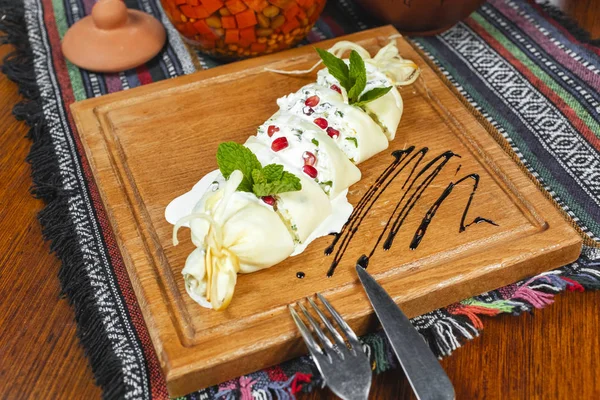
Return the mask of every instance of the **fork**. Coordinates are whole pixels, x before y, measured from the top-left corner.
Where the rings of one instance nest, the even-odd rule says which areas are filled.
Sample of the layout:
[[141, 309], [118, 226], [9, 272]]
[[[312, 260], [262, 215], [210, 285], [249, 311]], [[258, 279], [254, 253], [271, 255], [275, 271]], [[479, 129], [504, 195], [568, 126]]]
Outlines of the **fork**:
[[[312, 327], [312, 331], [308, 328], [295, 309], [293, 305], [289, 305], [290, 312], [301, 334], [318, 369], [332, 392], [344, 400], [362, 400], [367, 399], [371, 383], [372, 375], [369, 359], [356, 335], [341, 316], [321, 294], [317, 293], [316, 296], [329, 312], [346, 338], [348, 346], [341, 335], [319, 306], [310, 298], [306, 299], [318, 316], [335, 342], [334, 345], [321, 328], [320, 325], [299, 301], [297, 305]], [[320, 346], [314, 338], [312, 332], [317, 336], [322, 346]]]

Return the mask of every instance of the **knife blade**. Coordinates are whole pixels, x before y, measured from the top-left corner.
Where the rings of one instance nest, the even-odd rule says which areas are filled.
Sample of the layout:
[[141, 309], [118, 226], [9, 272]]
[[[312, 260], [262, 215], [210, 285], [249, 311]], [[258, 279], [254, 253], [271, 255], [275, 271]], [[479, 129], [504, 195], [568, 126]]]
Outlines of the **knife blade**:
[[425, 341], [412, 325], [409, 320], [389, 295], [363, 267], [356, 265], [356, 269], [360, 280], [372, 305], [374, 310], [416, 396], [420, 400], [455, 399], [455, 394], [451, 381]]

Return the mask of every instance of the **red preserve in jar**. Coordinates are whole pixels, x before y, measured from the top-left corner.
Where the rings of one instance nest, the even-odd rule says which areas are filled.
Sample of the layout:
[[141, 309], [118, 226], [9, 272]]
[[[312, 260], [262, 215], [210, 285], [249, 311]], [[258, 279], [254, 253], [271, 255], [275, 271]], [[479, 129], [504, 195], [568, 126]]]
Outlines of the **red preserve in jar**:
[[188, 43], [211, 55], [222, 58], [244, 58], [270, 53], [288, 48], [296, 44], [306, 36], [322, 12], [326, 0], [161, 0], [163, 7], [173, 24]]

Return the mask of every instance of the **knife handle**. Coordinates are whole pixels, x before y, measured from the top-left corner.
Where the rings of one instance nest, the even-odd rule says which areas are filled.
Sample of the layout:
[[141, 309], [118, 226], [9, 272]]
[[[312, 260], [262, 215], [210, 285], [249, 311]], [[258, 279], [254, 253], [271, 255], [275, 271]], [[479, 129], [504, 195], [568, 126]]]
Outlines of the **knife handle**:
[[365, 269], [357, 264], [356, 269], [364, 288], [377, 316], [381, 323], [385, 333], [416, 396], [420, 400], [450, 400], [455, 398], [454, 389], [450, 380], [437, 359], [425, 341], [398, 306], [388, 294]]

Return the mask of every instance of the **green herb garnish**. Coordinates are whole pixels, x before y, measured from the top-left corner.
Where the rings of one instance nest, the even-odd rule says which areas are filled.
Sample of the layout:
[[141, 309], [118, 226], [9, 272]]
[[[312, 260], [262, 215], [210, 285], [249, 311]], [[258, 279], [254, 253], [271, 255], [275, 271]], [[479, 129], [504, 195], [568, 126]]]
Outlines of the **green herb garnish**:
[[377, 99], [377, 98], [381, 97], [386, 94], [390, 91], [392, 87], [390, 86], [390, 87], [381, 88], [381, 87], [377, 88], [373, 88], [373, 89], [363, 94], [360, 98], [358, 102], [354, 103], [355, 106], [362, 107], [367, 103]]
[[311, 141], [314, 145], [318, 147], [319, 145], [318, 139], [317, 141], [314, 137], [312, 140], [311, 138]]
[[357, 139], [354, 137], [348, 137], [345, 139], [354, 143], [355, 147], [358, 147]]
[[355, 50], [352, 50], [349, 59], [349, 68], [344, 61], [325, 50], [316, 48], [316, 50], [332, 76], [338, 80], [341, 85], [347, 91], [348, 95], [349, 104], [362, 107], [367, 103], [376, 99], [384, 95], [390, 91], [392, 87], [379, 88], [375, 88], [361, 95], [366, 86], [367, 80], [366, 68], [363, 60]]
[[329, 181], [319, 182], [318, 182], [322, 189], [323, 191], [324, 189], [325, 193], [329, 195], [332, 185], [333, 187], [333, 183], [330, 179]]
[[316, 48], [316, 50], [323, 61], [324, 65], [328, 68], [330, 74], [335, 77], [348, 92], [354, 84], [350, 80], [350, 75], [348, 67], [344, 61], [325, 50], [324, 49]]
[[354, 83], [348, 91], [348, 98], [351, 99], [350, 104], [356, 103], [360, 95], [364, 90], [367, 82], [365, 65], [363, 60], [360, 56], [356, 51], [352, 51], [349, 58], [350, 62], [349, 75], [350, 82]]
[[242, 191], [254, 193], [257, 197], [267, 196], [287, 192], [301, 190], [302, 186], [298, 177], [284, 170], [282, 165], [272, 164], [262, 167], [255, 154], [242, 145], [234, 142], [224, 142], [219, 145], [217, 152], [217, 163], [221, 172], [226, 179], [236, 170], [242, 171], [243, 178], [237, 189], [238, 191]]

